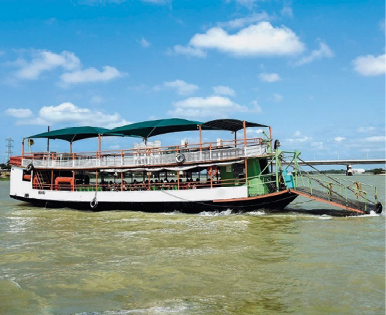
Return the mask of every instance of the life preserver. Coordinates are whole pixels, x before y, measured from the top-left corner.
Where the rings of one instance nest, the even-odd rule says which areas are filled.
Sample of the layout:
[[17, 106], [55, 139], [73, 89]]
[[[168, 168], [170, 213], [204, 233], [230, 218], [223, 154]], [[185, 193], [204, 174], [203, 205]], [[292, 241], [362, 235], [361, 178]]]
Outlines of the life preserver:
[[34, 167], [32, 163], [31, 163], [27, 165], [26, 170], [28, 172], [32, 171]]
[[176, 155], [176, 161], [178, 164], [182, 164], [185, 160], [185, 158], [184, 154], [178, 153]]
[[98, 206], [98, 201], [96, 197], [94, 197], [90, 202], [90, 206], [93, 210], [94, 209]]
[[218, 174], [218, 168], [216, 167], [208, 167], [207, 170], [207, 174], [211, 176], [217, 176]]
[[383, 208], [381, 203], [379, 201], [375, 206], [375, 211], [378, 215], [379, 214], [382, 212]]

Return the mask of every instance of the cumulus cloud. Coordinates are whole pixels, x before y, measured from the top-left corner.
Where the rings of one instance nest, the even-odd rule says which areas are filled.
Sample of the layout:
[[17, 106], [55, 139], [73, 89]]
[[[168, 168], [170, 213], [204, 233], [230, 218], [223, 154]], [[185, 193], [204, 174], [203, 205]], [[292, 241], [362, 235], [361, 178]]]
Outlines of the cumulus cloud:
[[380, 29], [384, 32], [386, 31], [385, 23], [385, 19], [384, 19], [380, 21], [379, 24]]
[[90, 68], [83, 70], [79, 70], [71, 72], [63, 73], [60, 77], [62, 82], [70, 84], [74, 83], [97, 82], [105, 82], [125, 75], [114, 67], [104, 66], [102, 72], [94, 68]]
[[258, 23], [256, 22], [267, 21], [271, 19], [271, 18], [266, 12], [263, 12], [259, 13], [254, 13], [248, 16], [241, 18], [239, 18], [225, 22], [220, 22], [216, 25], [223, 28], [232, 29], [242, 28], [248, 25]]
[[338, 142], [340, 142], [346, 139], [347, 138], [343, 137], [337, 136], [339, 137], [335, 137], [334, 140]]
[[124, 119], [117, 113], [110, 115], [97, 110], [79, 107], [70, 102], [66, 102], [55, 106], [42, 106], [36, 117], [32, 117], [33, 115], [29, 109], [21, 111], [20, 109], [16, 111], [9, 111], [14, 113], [13, 117], [20, 119], [15, 124], [22, 125], [53, 125], [63, 123], [69, 123], [77, 125], [98, 125], [107, 128], [112, 128], [130, 123]]
[[252, 108], [250, 110], [251, 112], [260, 113], [262, 112], [262, 109], [258, 103], [257, 100], [255, 100], [251, 102]]
[[247, 112], [248, 108], [244, 106], [238, 104], [226, 97], [220, 96], [211, 96], [207, 97], [191, 97], [187, 99], [173, 103], [175, 109], [168, 112], [169, 116], [186, 117], [220, 117], [220, 116], [224, 117], [228, 114], [232, 112]]
[[5, 114], [13, 117], [21, 119], [28, 118], [32, 116], [32, 112], [30, 109], [18, 108], [9, 108], [5, 110]]
[[200, 58], [205, 58], [206, 56], [206, 52], [201, 49], [196, 47], [186, 46], [176, 45], [171, 53], [173, 53], [179, 55], [183, 55], [195, 57]]
[[168, 82], [164, 82], [163, 85], [158, 85], [153, 88], [155, 91], [159, 91], [167, 89], [172, 89], [176, 91], [178, 95], [189, 95], [194, 93], [200, 88], [196, 85], [192, 84], [190, 84], [182, 80], [174, 80], [176, 81]]
[[375, 127], [369, 126], [365, 127], [359, 127], [357, 130], [357, 132], [362, 133], [370, 133], [374, 131], [375, 129]]
[[231, 88], [227, 86], [216, 86], [212, 88], [215, 95], [225, 95], [234, 96], [236, 95], [235, 91]]
[[281, 80], [280, 76], [276, 73], [262, 73], [258, 75], [260, 76], [259, 77], [260, 81], [267, 82], [271, 83], [276, 82]]
[[174, 47], [174, 52], [199, 57], [205, 57], [204, 52], [211, 49], [241, 57], [274, 56], [289, 56], [296, 55], [304, 51], [304, 45], [292, 30], [284, 26], [278, 27], [274, 27], [268, 22], [260, 22], [260, 23], [249, 26], [234, 34], [228, 34], [222, 27], [214, 27], [210, 29], [204, 34], [195, 34], [191, 39], [188, 46], [184, 47], [179, 45]]
[[151, 47], [150, 46], [151, 44], [146, 39], [142, 37], [141, 41], [140, 42], [141, 46], [145, 48]]
[[319, 41], [319, 49], [313, 50], [310, 54], [303, 57], [301, 59], [294, 63], [295, 66], [299, 66], [310, 63], [316, 60], [318, 60], [324, 58], [330, 58], [334, 56], [334, 54], [330, 48], [329, 49], [328, 45], [323, 42]]
[[99, 5], [116, 4], [120, 4], [126, 1], [127, 0], [80, 0], [79, 3], [81, 4], [93, 6]]
[[[250, 10], [252, 10], [254, 6], [254, 3], [260, 0], [234, 0], [236, 3], [242, 6], [244, 6], [246, 7]], [[229, 2], [232, 0], [227, 0], [227, 2]]]
[[365, 141], [370, 142], [381, 142], [385, 143], [386, 140], [386, 136], [372, 136], [374, 137], [369, 137], [365, 138]]
[[273, 94], [272, 98], [275, 103], [279, 103], [283, 101], [284, 97], [283, 99], [283, 96], [277, 93]]
[[354, 70], [360, 74], [364, 76], [372, 76], [381, 75], [385, 74], [386, 70], [386, 54], [384, 54], [376, 57], [372, 55], [362, 56], [357, 57], [354, 61], [353, 59]]
[[56, 53], [46, 50], [32, 50], [28, 52], [32, 55], [29, 61], [24, 58], [20, 58], [9, 64], [19, 68], [14, 74], [15, 79], [28, 80], [35, 80], [40, 78], [43, 73], [60, 69], [65, 72], [60, 75], [61, 83], [69, 84], [72, 83], [97, 82], [104, 82], [125, 75], [114, 67], [108, 66], [104, 66], [102, 72], [94, 68], [82, 69], [82, 65], [80, 60], [73, 52], [64, 51], [60, 53]]
[[80, 68], [81, 63], [78, 57], [77, 58], [73, 52], [64, 51], [59, 54], [54, 53], [46, 50], [32, 50], [32, 58], [29, 62], [21, 58], [12, 64], [21, 68], [14, 74], [18, 79], [33, 80], [38, 79], [43, 72], [55, 70], [55, 69], [60, 67], [66, 70], [72, 70]]
[[287, 17], [293, 18], [293, 12], [291, 7], [287, 6], [285, 6], [281, 11], [281, 15]]
[[307, 142], [311, 140], [312, 140], [312, 138], [304, 135], [299, 131], [296, 131], [293, 136], [292, 138], [285, 139], [284, 142], [295, 143], [302, 143]]

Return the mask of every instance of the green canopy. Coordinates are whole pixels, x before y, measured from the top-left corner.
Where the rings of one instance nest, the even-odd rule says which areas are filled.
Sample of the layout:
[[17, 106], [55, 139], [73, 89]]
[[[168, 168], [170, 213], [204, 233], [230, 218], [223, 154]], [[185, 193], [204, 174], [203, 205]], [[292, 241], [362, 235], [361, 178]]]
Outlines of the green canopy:
[[[218, 119], [216, 120], [208, 121], [203, 124], [202, 127], [204, 131], [204, 129], [221, 130], [225, 130], [235, 132], [239, 130], [243, 129], [243, 122], [242, 120], [232, 119]], [[246, 127], [269, 127], [269, 126], [261, 124], [245, 121]]]
[[38, 134], [28, 137], [29, 138], [39, 138], [56, 139], [60, 139], [72, 142], [83, 139], [95, 137], [98, 137], [99, 134], [103, 134], [105, 136], [117, 136], [117, 134], [105, 134], [111, 130], [99, 127], [83, 126], [80, 127], [71, 127], [42, 133]]
[[199, 125], [203, 124], [202, 122], [176, 118], [172, 118], [170, 119], [165, 119], [145, 121], [131, 124], [119, 127], [112, 129], [109, 133], [119, 134], [133, 136], [139, 136], [146, 139], [153, 136], [174, 132], [188, 131], [197, 130]]

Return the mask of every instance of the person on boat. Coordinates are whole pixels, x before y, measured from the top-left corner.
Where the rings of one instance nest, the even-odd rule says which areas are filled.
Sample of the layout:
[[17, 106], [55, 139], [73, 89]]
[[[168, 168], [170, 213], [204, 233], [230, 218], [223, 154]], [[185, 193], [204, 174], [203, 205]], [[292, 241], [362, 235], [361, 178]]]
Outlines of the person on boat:
[[135, 178], [131, 186], [131, 190], [133, 191], [136, 191], [137, 189], [137, 181]]
[[167, 178], [165, 178], [163, 182], [162, 189], [164, 190], [168, 190], [169, 188], [169, 182]]

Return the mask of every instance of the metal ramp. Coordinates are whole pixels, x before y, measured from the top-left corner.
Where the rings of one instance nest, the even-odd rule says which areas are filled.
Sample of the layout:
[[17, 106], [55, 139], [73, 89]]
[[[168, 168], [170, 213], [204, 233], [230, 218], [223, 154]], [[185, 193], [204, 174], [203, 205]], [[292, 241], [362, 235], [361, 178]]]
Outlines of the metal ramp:
[[[382, 204], [379, 202], [377, 194], [377, 187], [357, 181], [348, 180], [344, 177], [335, 177], [322, 173], [314, 167], [299, 158], [300, 152], [286, 152], [282, 151], [277, 154], [277, 167], [282, 170], [282, 175], [285, 182], [290, 191], [301, 196], [340, 208], [340, 210], [332, 210], [340, 215], [355, 215], [368, 214], [372, 211], [378, 214], [382, 212]], [[298, 161], [309, 168], [307, 170], [300, 166]], [[374, 198], [371, 198], [370, 191], [374, 191]]]
[[330, 191], [326, 192], [318, 189], [312, 189], [308, 187], [300, 186], [295, 189], [291, 189], [291, 193], [292, 192], [301, 196], [306, 197], [312, 199], [316, 201], [323, 202], [343, 209], [347, 211], [354, 212], [351, 214], [368, 214], [372, 211], [379, 213], [382, 209], [382, 205], [379, 203], [375, 204], [354, 199], [346, 198], [334, 191]]

